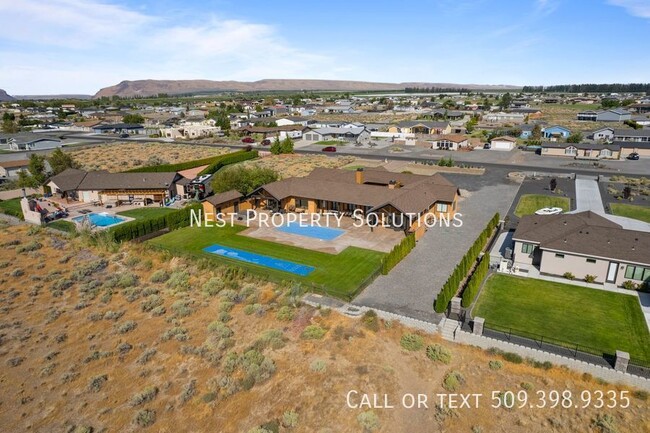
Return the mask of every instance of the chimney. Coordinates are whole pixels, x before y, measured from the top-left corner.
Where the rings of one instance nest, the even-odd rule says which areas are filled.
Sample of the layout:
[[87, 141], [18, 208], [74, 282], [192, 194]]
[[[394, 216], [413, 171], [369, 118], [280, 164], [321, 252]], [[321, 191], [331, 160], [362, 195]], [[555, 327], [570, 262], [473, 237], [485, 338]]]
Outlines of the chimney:
[[364, 182], [364, 170], [361, 166], [359, 169], [358, 167], [355, 173], [355, 180], [357, 184], [363, 184]]

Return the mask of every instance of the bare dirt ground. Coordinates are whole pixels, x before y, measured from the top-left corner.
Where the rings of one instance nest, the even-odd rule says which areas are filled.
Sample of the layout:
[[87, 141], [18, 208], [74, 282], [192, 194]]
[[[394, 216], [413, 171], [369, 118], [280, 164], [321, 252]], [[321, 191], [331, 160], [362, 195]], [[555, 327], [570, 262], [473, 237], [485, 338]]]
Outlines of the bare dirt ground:
[[[650, 432], [650, 412], [646, 395], [637, 392], [628, 408], [551, 408], [490, 409], [491, 391], [522, 391], [532, 399], [537, 391], [570, 390], [576, 395], [585, 390], [628, 390], [620, 386], [598, 382], [562, 368], [539, 369], [527, 362], [516, 364], [478, 349], [442, 342], [435, 336], [421, 334], [422, 346], [415, 351], [404, 350], [399, 341], [411, 331], [393, 322], [347, 318], [326, 310], [300, 306], [293, 295], [297, 290], [260, 281], [232, 268], [216, 267], [215, 263], [177, 258], [136, 245], [119, 246], [83, 235], [73, 238], [24, 226], [0, 228], [0, 429], [4, 432], [200, 432], [434, 432]], [[435, 406], [434, 393], [448, 393], [443, 386], [461, 393], [483, 393], [480, 408], [453, 409]], [[387, 394], [392, 408], [347, 408], [346, 396], [350, 390], [379, 395]], [[428, 409], [406, 409], [400, 404], [403, 394], [428, 394]], [[429, 360], [424, 347], [440, 343], [452, 356], [448, 363]], [[445, 379], [452, 371], [463, 377], [456, 383]]]
[[351, 163], [356, 158], [349, 156], [340, 156], [334, 158], [322, 155], [310, 155], [285, 154], [281, 155], [272, 155], [259, 159], [242, 162], [242, 166], [252, 166], [270, 168], [279, 173], [281, 178], [296, 177], [302, 177], [307, 175], [317, 167], [336, 168], [342, 167]]
[[112, 143], [68, 152], [87, 170], [100, 170], [104, 169], [113, 172], [118, 172], [142, 166], [170, 163], [176, 163], [212, 157], [229, 152], [229, 148], [219, 148], [168, 143]]

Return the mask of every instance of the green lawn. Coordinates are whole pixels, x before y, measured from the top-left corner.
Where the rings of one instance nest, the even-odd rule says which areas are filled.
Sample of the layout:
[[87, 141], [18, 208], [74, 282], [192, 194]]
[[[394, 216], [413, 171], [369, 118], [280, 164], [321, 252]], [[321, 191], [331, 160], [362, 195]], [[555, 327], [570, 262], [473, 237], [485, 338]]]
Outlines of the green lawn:
[[615, 215], [631, 218], [639, 220], [650, 223], [650, 207], [646, 206], [633, 205], [629, 204], [617, 203], [611, 203], [610, 206], [612, 213]]
[[[248, 269], [276, 280], [292, 280], [326, 286], [328, 294], [347, 299], [355, 294], [360, 284], [369, 277], [379, 268], [384, 253], [349, 246], [341, 253], [334, 255], [252, 238], [237, 234], [247, 228], [243, 226], [227, 226], [222, 228], [188, 227], [177, 230], [149, 241], [150, 244], [180, 253], [189, 253], [197, 256], [209, 258], [222, 263], [233, 264]], [[214, 244], [218, 244], [311, 266], [316, 268], [312, 273], [305, 277], [243, 262], [204, 252], [203, 249]]]
[[21, 198], [13, 198], [15, 199], [4, 200], [0, 200], [0, 212], [22, 219], [23, 219], [23, 215], [20, 200], [21, 202]]
[[534, 194], [525, 194], [527, 195], [522, 195], [518, 203], [514, 214], [519, 217], [533, 214], [539, 209], [547, 207], [560, 207], [566, 212], [570, 210], [570, 202], [567, 197], [553, 196]]
[[142, 208], [134, 209], [116, 213], [119, 215], [125, 216], [137, 219], [142, 219], [155, 217], [163, 215], [172, 212], [177, 209], [163, 207], [144, 207]]
[[346, 142], [345, 141], [337, 140], [322, 140], [324, 141], [320, 141], [313, 143], [317, 145], [330, 146], [345, 146]]
[[76, 225], [72, 222], [64, 220], [56, 220], [46, 225], [48, 226], [45, 227], [53, 228], [61, 231], [70, 232], [74, 232], [76, 229]]
[[472, 315], [485, 318], [487, 328], [491, 325], [500, 330], [513, 328], [523, 332], [517, 332], [513, 330], [513, 334], [533, 333], [585, 346], [613, 355], [617, 349], [629, 352], [631, 357], [650, 362], [650, 335], [637, 299], [633, 296], [560, 283], [495, 274], [487, 280]]

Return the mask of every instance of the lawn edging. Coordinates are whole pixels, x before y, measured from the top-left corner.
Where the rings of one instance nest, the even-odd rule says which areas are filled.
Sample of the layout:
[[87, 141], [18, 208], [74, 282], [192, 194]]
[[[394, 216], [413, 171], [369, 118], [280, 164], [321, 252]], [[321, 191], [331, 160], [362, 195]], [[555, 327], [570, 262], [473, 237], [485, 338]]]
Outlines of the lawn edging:
[[234, 163], [256, 158], [258, 155], [258, 151], [248, 150], [238, 151], [206, 158], [173, 164], [164, 164], [160, 165], [139, 167], [125, 171], [127, 173], [158, 172], [176, 172], [190, 169], [202, 166], [208, 166], [199, 174], [212, 174], [222, 167]]

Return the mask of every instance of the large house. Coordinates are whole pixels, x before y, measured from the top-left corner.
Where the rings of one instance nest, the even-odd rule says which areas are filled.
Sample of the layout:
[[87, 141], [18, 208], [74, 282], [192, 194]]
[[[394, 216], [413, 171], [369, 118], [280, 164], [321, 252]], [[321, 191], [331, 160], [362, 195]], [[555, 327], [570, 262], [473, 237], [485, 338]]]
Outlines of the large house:
[[557, 125], [542, 128], [542, 137], [554, 141], [560, 139], [564, 139], [569, 137], [571, 133], [570, 129]]
[[445, 150], [453, 150], [455, 151], [460, 149], [469, 147], [470, 143], [469, 141], [469, 137], [461, 134], [446, 134], [448, 135], [443, 135], [431, 141], [432, 145], [432, 149]]
[[275, 211], [316, 213], [335, 212], [349, 216], [362, 215], [383, 220], [397, 229], [415, 233], [418, 239], [426, 229], [425, 218], [440, 217], [451, 219], [458, 211], [459, 192], [457, 187], [439, 174], [428, 176], [390, 172], [381, 168], [365, 169], [361, 168], [356, 171], [322, 168], [317, 168], [305, 177], [288, 178], [264, 185], [245, 197], [235, 191], [215, 195], [204, 202], [204, 211], [208, 214], [235, 212], [251, 209], [270, 209]]
[[631, 119], [631, 114], [629, 111], [619, 108], [613, 108], [615, 109], [595, 111], [593, 110], [582, 111], [577, 114], [577, 120], [584, 121], [613, 122], [622, 122]]
[[370, 142], [371, 132], [364, 126], [360, 126], [356, 127], [326, 127], [313, 129], [306, 131], [303, 135], [304, 139], [308, 141], [320, 141], [339, 140], [356, 143], [366, 144]]
[[650, 157], [650, 142], [623, 141], [614, 141], [612, 144], [620, 147], [621, 151], [620, 152], [621, 158], [626, 158], [629, 154], [633, 153], [637, 153], [642, 157]]
[[8, 144], [10, 150], [15, 151], [27, 151], [53, 149], [62, 146], [62, 142], [60, 139], [45, 135], [29, 132], [24, 133], [12, 134], [0, 134], [0, 144]]
[[520, 273], [526, 273], [535, 268], [542, 274], [562, 276], [569, 272], [577, 279], [583, 279], [588, 275], [594, 276], [596, 282], [614, 284], [619, 287], [627, 280], [635, 283], [650, 282], [650, 233], [623, 229], [620, 225], [589, 211], [572, 214], [550, 215], [543, 216], [533, 215], [522, 217], [513, 235], [514, 247], [513, 265]]
[[541, 146], [541, 154], [544, 156], [562, 156], [580, 159], [619, 159], [621, 156], [621, 146], [615, 143], [611, 144], [587, 143], [544, 142]]
[[94, 202], [105, 203], [126, 202], [145, 205], [149, 203], [161, 203], [184, 192], [184, 177], [175, 172], [145, 173], [111, 173], [107, 171], [87, 171], [76, 169], [66, 169], [66, 170], [50, 178], [45, 185], [53, 194], [57, 194], [64, 198], [90, 203]]
[[388, 132], [392, 133], [413, 134], [447, 134], [451, 133], [451, 127], [449, 122], [430, 121], [402, 121], [388, 128]]

